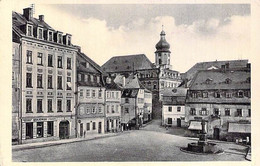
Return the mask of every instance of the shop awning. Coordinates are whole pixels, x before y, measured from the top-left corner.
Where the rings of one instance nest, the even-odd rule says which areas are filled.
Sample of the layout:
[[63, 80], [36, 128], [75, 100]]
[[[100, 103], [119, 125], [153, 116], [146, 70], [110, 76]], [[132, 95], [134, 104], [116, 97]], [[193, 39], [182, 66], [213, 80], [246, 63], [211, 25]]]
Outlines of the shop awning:
[[[190, 121], [190, 124], [188, 128], [190, 130], [202, 130], [202, 128], [201, 121]], [[206, 124], [206, 128], [205, 128], [207, 132], [207, 122], [205, 122]]]
[[235, 123], [229, 123], [228, 132], [233, 133], [251, 133], [251, 124]]

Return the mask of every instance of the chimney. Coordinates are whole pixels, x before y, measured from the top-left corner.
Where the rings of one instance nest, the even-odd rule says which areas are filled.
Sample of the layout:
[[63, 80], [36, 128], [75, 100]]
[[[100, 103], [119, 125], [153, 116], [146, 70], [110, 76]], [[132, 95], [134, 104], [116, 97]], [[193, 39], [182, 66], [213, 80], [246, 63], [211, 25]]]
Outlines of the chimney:
[[23, 15], [28, 21], [32, 19], [31, 18], [33, 17], [33, 12], [32, 8], [26, 8], [24, 9], [23, 10]]
[[44, 21], [44, 15], [39, 15], [39, 19], [40, 21]]

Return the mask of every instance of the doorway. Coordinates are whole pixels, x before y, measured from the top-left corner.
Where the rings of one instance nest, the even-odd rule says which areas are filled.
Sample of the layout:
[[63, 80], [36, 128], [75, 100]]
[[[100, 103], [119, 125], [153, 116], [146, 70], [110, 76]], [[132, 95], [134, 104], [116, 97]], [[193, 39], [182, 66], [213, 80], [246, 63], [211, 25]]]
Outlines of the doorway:
[[83, 135], [83, 123], [80, 123], [80, 137], [84, 136]]
[[61, 121], [59, 125], [59, 135], [60, 139], [64, 139], [69, 138], [69, 121]]
[[177, 118], [177, 127], [181, 127], [181, 119], [179, 118]]
[[98, 125], [98, 132], [100, 135], [102, 127], [102, 122], [99, 122]]
[[214, 128], [213, 138], [217, 140], [219, 140], [220, 129], [218, 128]]

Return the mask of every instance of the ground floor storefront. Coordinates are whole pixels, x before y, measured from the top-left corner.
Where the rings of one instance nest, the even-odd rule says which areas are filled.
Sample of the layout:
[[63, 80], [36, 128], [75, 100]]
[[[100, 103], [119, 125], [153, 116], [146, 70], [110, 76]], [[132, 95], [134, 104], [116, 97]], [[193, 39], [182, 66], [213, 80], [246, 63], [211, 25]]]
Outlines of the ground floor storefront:
[[36, 117], [28, 118], [30, 117], [22, 118], [22, 129], [21, 133], [22, 137], [21, 143], [27, 143], [38, 142], [55, 140], [62, 139], [75, 138], [75, 116], [69, 116], [65, 117]]
[[117, 132], [122, 131], [121, 124], [121, 120], [120, 116], [113, 116], [109, 117], [106, 117], [105, 127], [105, 131], [108, 132]]
[[85, 137], [86, 135], [95, 134], [104, 134], [105, 128], [105, 118], [103, 117], [90, 117], [88, 118], [82, 118], [78, 119], [77, 124], [78, 125], [77, 129], [77, 133], [78, 137]]

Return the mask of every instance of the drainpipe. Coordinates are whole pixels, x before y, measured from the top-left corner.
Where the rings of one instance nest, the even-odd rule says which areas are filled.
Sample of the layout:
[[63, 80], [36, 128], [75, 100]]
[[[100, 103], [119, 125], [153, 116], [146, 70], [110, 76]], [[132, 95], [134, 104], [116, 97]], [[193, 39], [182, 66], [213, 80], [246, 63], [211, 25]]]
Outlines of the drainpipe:
[[21, 46], [22, 42], [20, 38], [19, 50], [20, 58], [19, 62], [20, 74], [19, 72], [20, 81], [19, 86], [20, 84], [19, 91], [19, 100], [18, 104], [19, 102], [18, 107], [18, 125], [19, 123], [18, 130], [19, 131], [18, 138], [18, 144], [22, 144], [22, 118], [21, 120], [22, 116], [22, 72], [23, 74], [22, 69], [22, 44]]

